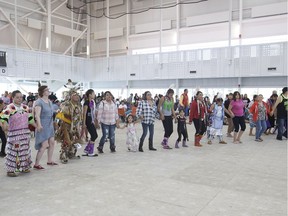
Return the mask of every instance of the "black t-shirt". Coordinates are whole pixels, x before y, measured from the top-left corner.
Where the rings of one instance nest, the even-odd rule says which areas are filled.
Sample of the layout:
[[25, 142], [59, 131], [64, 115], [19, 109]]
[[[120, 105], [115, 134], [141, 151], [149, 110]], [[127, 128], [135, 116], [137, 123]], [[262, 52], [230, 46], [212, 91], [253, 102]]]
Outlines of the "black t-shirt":
[[177, 128], [178, 131], [185, 131], [186, 129], [186, 118], [184, 117], [177, 116], [178, 123]]
[[284, 98], [283, 94], [281, 94], [280, 97], [282, 97], [282, 102], [277, 105], [277, 118], [287, 118], [288, 106], [288, 99]]
[[[231, 101], [228, 99], [224, 102], [224, 106], [228, 111], [229, 106]], [[227, 118], [231, 118], [231, 116], [225, 112], [225, 115]]]
[[92, 112], [90, 106], [89, 107], [90, 102], [87, 100], [86, 99], [83, 106], [87, 106], [88, 108], [87, 107], [86, 120], [86, 125], [93, 123], [92, 122]]
[[27, 102], [33, 101], [32, 102], [36, 100], [35, 96], [32, 95], [27, 97]]

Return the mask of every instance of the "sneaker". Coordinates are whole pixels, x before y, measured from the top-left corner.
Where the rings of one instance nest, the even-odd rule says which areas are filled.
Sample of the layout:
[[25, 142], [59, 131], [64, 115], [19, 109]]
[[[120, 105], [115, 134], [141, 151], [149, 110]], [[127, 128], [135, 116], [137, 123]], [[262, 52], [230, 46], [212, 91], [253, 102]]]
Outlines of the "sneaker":
[[166, 145], [165, 146], [164, 144], [163, 149], [172, 149], [170, 146]]
[[228, 143], [224, 141], [220, 141], [219, 144], [226, 144]]
[[99, 154], [103, 154], [104, 153], [102, 149], [98, 147], [97, 148]]
[[212, 144], [212, 141], [210, 140], [206, 143], [210, 145]]
[[255, 139], [256, 142], [261, 142], [261, 140], [259, 139]]
[[94, 153], [92, 154], [87, 154], [88, 157], [95, 157], [99, 155]]
[[115, 153], [116, 151], [114, 147], [112, 150], [111, 148], [111, 153]]

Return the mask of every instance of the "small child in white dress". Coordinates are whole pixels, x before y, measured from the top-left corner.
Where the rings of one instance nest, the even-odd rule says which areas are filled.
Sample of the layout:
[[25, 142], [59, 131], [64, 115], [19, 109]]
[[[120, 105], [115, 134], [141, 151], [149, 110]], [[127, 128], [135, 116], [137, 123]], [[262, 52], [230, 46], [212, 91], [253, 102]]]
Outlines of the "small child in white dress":
[[208, 144], [212, 144], [212, 141], [216, 135], [219, 139], [219, 144], [227, 144], [223, 139], [223, 135], [222, 130], [223, 126], [223, 122], [225, 115], [224, 116], [225, 108], [223, 104], [223, 99], [221, 98], [217, 98], [215, 104], [214, 102], [212, 106], [211, 104], [210, 110], [212, 113], [212, 118], [211, 116], [212, 122], [210, 129], [210, 135], [208, 138]]
[[127, 135], [126, 142], [128, 150], [129, 151], [134, 152], [138, 151], [139, 144], [139, 140], [136, 133], [136, 129], [135, 125], [137, 122], [138, 121], [134, 121], [134, 119], [132, 115], [128, 115], [126, 119], [126, 123], [125, 126], [121, 127], [121, 129], [127, 128], [127, 132], [126, 133]]

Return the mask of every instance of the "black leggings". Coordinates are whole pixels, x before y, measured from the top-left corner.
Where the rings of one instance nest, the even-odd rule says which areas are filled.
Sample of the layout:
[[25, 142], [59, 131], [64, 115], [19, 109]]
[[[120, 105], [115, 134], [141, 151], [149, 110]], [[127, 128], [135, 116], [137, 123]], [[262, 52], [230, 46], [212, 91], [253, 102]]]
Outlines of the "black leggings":
[[177, 141], [180, 142], [181, 140], [181, 135], [183, 135], [183, 140], [186, 141], [188, 137], [187, 130], [183, 129], [185, 130], [178, 130], [178, 137]]
[[193, 121], [195, 128], [196, 132], [195, 135], [203, 135], [206, 131], [206, 126], [204, 120], [196, 119], [194, 117]]
[[164, 132], [164, 137], [169, 138], [173, 132], [173, 120], [172, 116], [165, 116], [165, 119], [163, 120], [162, 121], [164, 127], [165, 133]]
[[1, 126], [0, 129], [0, 138], [2, 142], [1, 151], [3, 153], [5, 153], [5, 149], [7, 141], [5, 133], [2, 128]]
[[246, 127], [244, 116], [238, 117], [240, 116], [236, 116], [233, 118], [234, 130], [235, 132], [239, 132], [239, 124], [241, 128], [241, 131], [245, 131]]
[[87, 123], [86, 126], [89, 133], [91, 137], [90, 141], [91, 140], [92, 142], [96, 142], [94, 141], [97, 139], [98, 135], [94, 124], [92, 123], [88, 124], [90, 123]]

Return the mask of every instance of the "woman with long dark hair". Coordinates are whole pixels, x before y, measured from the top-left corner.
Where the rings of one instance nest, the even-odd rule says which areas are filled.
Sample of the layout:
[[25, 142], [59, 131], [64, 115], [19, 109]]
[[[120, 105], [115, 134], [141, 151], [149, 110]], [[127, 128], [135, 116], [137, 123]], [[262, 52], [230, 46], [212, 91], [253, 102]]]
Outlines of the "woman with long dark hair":
[[158, 111], [160, 114], [160, 119], [162, 120], [163, 126], [165, 131], [164, 136], [162, 143], [161, 143], [164, 149], [171, 149], [168, 144], [168, 141], [170, 137], [173, 132], [173, 118], [175, 118], [176, 117], [174, 109], [174, 98], [173, 100], [174, 90], [169, 88], [166, 94], [166, 95], [161, 98], [158, 105]]
[[107, 135], [109, 135], [110, 146], [110, 150], [112, 153], [116, 152], [115, 139], [115, 127], [120, 128], [119, 124], [120, 122], [117, 105], [114, 101], [114, 97], [110, 91], [106, 91], [104, 94], [105, 99], [101, 102], [100, 101], [97, 117], [98, 120], [101, 125], [102, 132], [102, 136], [100, 140], [99, 145], [97, 148], [99, 153], [104, 153], [103, 149]]
[[139, 150], [141, 152], [143, 152], [143, 144], [149, 128], [149, 150], [154, 151], [158, 150], [153, 147], [154, 126], [155, 119], [157, 111], [157, 107], [155, 103], [155, 101], [153, 101], [151, 93], [148, 91], [146, 91], [143, 96], [143, 99], [139, 102], [136, 113], [136, 117], [141, 119], [141, 120], [143, 131], [141, 138], [140, 137]]
[[30, 139], [31, 136], [28, 124], [33, 124], [34, 128], [36, 126], [32, 115], [29, 111], [28, 106], [22, 104], [22, 93], [18, 90], [12, 92], [13, 103], [9, 104], [3, 111], [0, 119], [3, 123], [4, 129], [8, 128], [7, 138], [7, 147], [6, 145], [7, 154], [5, 158], [5, 166], [7, 171], [7, 175], [11, 177], [17, 177], [19, 172], [26, 173], [30, 172], [32, 162], [31, 158]]
[[[233, 143], [237, 144], [242, 142], [240, 139], [246, 128], [244, 113], [244, 109], [245, 105], [241, 98], [240, 92], [236, 91], [233, 94], [233, 100], [231, 101], [228, 109], [233, 120], [234, 128]], [[239, 130], [239, 125], [241, 128], [240, 132]]]
[[200, 141], [206, 131], [205, 118], [205, 113], [207, 113], [207, 109], [204, 102], [203, 97], [203, 93], [200, 91], [199, 90], [196, 94], [195, 98], [192, 102], [190, 107], [189, 124], [192, 124], [193, 121], [195, 129], [196, 130], [195, 135], [194, 145], [197, 147], [202, 147], [202, 144], [201, 146]]
[[86, 99], [83, 106], [83, 130], [87, 129], [90, 135], [90, 139], [87, 144], [84, 150], [85, 155], [90, 157], [97, 156], [99, 155], [95, 154], [94, 153], [94, 148], [95, 140], [97, 139], [98, 135], [96, 129], [96, 127], [99, 127], [97, 119], [95, 117], [96, 106], [95, 103], [94, 98], [95, 100], [95, 94], [93, 89], [90, 89], [86, 91], [85, 96], [86, 94]]

